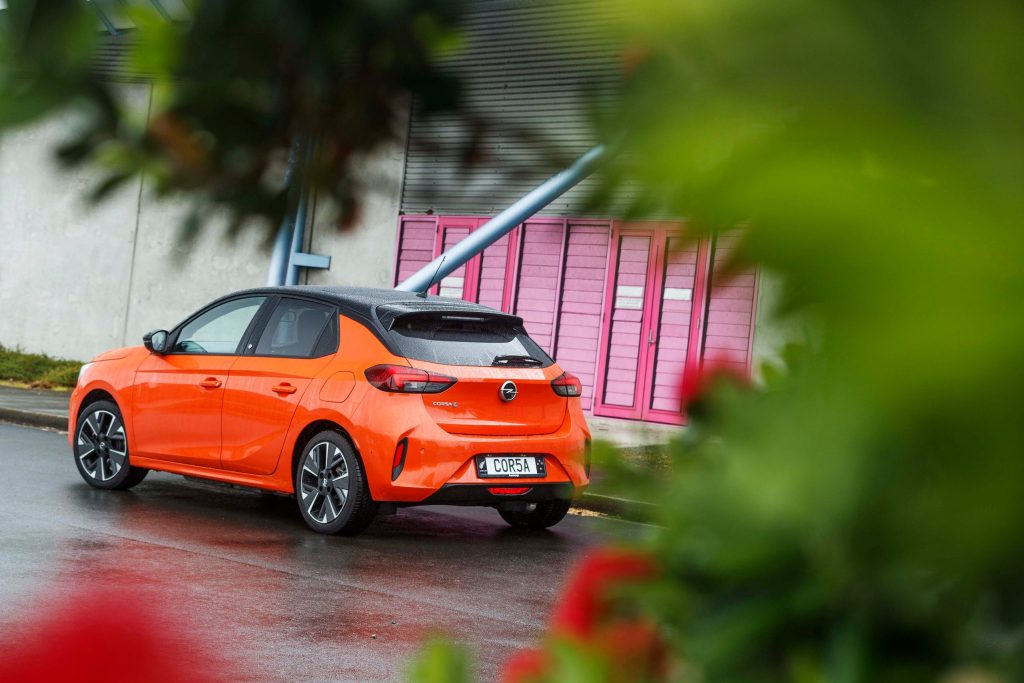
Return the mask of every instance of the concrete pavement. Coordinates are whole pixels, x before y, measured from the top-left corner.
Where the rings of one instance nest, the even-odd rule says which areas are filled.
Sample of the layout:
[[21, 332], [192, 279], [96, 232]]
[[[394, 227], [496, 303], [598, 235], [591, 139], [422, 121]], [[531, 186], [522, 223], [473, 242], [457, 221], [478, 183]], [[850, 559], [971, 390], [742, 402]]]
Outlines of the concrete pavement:
[[0, 422], [7, 422], [59, 429], [66, 429], [70, 392], [23, 388], [4, 385], [0, 385]]
[[168, 629], [168, 646], [181, 646], [190, 636], [211, 647], [220, 665], [240, 680], [308, 680], [343, 681], [400, 680], [406, 663], [425, 635], [439, 628], [472, 648], [481, 680], [493, 680], [506, 656], [533, 643], [541, 633], [569, 567], [590, 545], [609, 538], [634, 537], [646, 527], [610, 519], [571, 516], [550, 532], [524, 533], [511, 530], [493, 510], [442, 507], [404, 510], [397, 516], [378, 518], [363, 535], [353, 538], [320, 536], [305, 529], [291, 500], [155, 472], [131, 492], [107, 492], [93, 489], [80, 480], [64, 435], [0, 423], [0, 465], [5, 473], [0, 515], [0, 648], [13, 646], [17, 638], [27, 636], [25, 620], [84, 596], [98, 586], [133, 596], [157, 618], [182, 628]]

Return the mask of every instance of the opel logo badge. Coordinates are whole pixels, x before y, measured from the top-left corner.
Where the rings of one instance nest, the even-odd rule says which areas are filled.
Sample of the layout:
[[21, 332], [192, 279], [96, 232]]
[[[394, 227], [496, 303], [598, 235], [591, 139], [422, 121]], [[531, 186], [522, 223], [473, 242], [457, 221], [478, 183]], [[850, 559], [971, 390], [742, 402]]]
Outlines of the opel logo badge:
[[503, 401], [508, 402], [512, 400], [517, 396], [518, 392], [517, 388], [514, 382], [510, 381], [505, 381], [501, 386], [499, 390], [499, 395]]

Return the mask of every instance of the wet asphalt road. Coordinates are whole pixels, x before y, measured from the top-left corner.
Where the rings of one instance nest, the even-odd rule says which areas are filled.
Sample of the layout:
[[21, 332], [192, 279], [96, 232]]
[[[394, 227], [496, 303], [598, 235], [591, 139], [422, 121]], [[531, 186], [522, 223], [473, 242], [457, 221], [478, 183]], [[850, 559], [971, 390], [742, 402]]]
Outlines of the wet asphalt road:
[[325, 537], [306, 530], [291, 500], [155, 473], [130, 492], [97, 491], [82, 482], [73, 464], [65, 435], [0, 423], [0, 465], [4, 487], [0, 507], [0, 648], [17, 646], [35, 615], [60, 612], [60, 606], [101, 589], [127, 595], [167, 628], [168, 647], [205, 648], [199, 658], [239, 680], [344, 681], [403, 680], [406, 664], [426, 634], [440, 628], [472, 648], [480, 680], [493, 680], [503, 661], [515, 650], [533, 645], [540, 635], [570, 565], [588, 546], [607, 538], [636, 533], [639, 528], [624, 522], [572, 516], [547, 533], [513, 532], [493, 510], [438, 507], [401, 510], [397, 516], [380, 517], [357, 538]]

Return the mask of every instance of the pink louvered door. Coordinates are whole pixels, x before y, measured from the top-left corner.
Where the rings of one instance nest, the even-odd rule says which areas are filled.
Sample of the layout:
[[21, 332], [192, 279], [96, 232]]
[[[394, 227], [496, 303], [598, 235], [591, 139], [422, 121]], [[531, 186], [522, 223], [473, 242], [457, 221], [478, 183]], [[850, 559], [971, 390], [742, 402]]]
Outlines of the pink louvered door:
[[740, 377], [746, 376], [750, 368], [751, 342], [753, 331], [757, 281], [756, 271], [749, 269], [734, 273], [726, 270], [740, 237], [738, 232], [721, 234], [715, 244], [712, 284], [708, 305], [707, 333], [702, 356], [704, 367], [725, 371]]
[[609, 255], [610, 225], [608, 221], [573, 220], [568, 222], [568, 232], [562, 279], [562, 288], [557, 338], [554, 356], [561, 367], [580, 378], [583, 388], [581, 399], [583, 408], [588, 410], [592, 408], [601, 328], [604, 287]]
[[438, 221], [436, 217], [430, 216], [416, 216], [406, 217], [400, 217], [398, 235], [394, 284], [397, 285], [414, 274], [434, 258], [436, 251], [436, 239], [438, 228]]
[[683, 376], [691, 356], [692, 332], [700, 326], [702, 312], [693, 302], [703, 300], [702, 263], [707, 260], [697, 245], [679, 237], [679, 224], [655, 223], [616, 227], [613, 232], [612, 259], [605, 294], [606, 316], [596, 390], [595, 414], [670, 423], [682, 423], [680, 392]]
[[657, 250], [653, 284], [646, 311], [649, 319], [646, 342], [646, 357], [641, 419], [662, 422], [681, 422], [681, 388], [688, 355], [691, 326], [699, 324], [699, 314], [694, 316], [693, 304], [697, 281], [698, 245], [678, 237], [670, 230], [661, 233]]
[[562, 272], [564, 261], [565, 221], [558, 219], [531, 219], [520, 226], [521, 231], [515, 293], [514, 313], [523, 319], [527, 332], [544, 350], [553, 355], [558, 333], [558, 307], [562, 286]]
[[596, 391], [595, 413], [612, 417], [639, 418], [642, 414], [644, 391], [643, 382], [647, 360], [647, 337], [649, 321], [645, 313], [654, 274], [652, 265], [659, 235], [657, 230], [613, 231], [612, 253], [605, 293], [606, 318], [601, 360]]
[[[518, 226], [485, 249], [478, 259], [479, 264], [478, 269], [477, 287], [475, 297], [469, 296], [468, 299], [493, 308], [507, 312], [511, 311], [511, 304], [513, 297], [513, 288], [510, 284], [511, 277], [510, 273], [515, 257], [515, 252], [520, 228]], [[482, 225], [485, 219], [480, 219]]]
[[[442, 296], [460, 299], [467, 298], [467, 293], [472, 292], [475, 285], [475, 273], [479, 257], [476, 257], [457, 269], [442, 279], [433, 292]], [[450, 249], [467, 236], [476, 228], [477, 220], [472, 218], [441, 218], [438, 224], [438, 237], [435, 242], [435, 258]]]

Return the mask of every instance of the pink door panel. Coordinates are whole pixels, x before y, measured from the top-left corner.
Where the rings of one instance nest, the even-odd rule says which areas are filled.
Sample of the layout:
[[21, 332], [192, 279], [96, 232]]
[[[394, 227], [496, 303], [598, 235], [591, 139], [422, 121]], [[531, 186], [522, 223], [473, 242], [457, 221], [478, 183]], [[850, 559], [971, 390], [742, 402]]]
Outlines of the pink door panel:
[[512, 290], [509, 274], [511, 261], [514, 257], [511, 249], [516, 243], [519, 228], [515, 228], [485, 249], [480, 258], [480, 264], [476, 302], [500, 310], [508, 311], [510, 305]]
[[435, 240], [437, 228], [437, 219], [433, 217], [407, 216], [401, 216], [399, 223], [399, 238], [396, 257], [395, 280], [396, 285], [411, 276], [433, 259], [435, 251]]
[[639, 223], [615, 226], [612, 242], [618, 244], [613, 276], [609, 275], [605, 307], [607, 320], [602, 343], [602, 356], [598, 371], [599, 392], [594, 403], [594, 414], [677, 424], [686, 422], [680, 410], [682, 381], [686, 372], [695, 372], [699, 365], [699, 333], [703, 320], [701, 303], [705, 299], [707, 247], [683, 239], [679, 223]]
[[641, 407], [643, 366], [646, 359], [645, 319], [644, 315], [651, 276], [651, 258], [654, 252], [656, 235], [654, 231], [639, 232], [620, 232], [615, 235], [614, 252], [605, 297], [608, 314], [602, 365], [597, 392], [600, 414], [621, 417], [639, 417]]
[[754, 306], [756, 298], [756, 272], [752, 270], [738, 273], [726, 272], [738, 237], [735, 233], [727, 233], [719, 236], [716, 242], [711, 293], [708, 309], [708, 322], [703, 357], [705, 365], [733, 372], [740, 376], [747, 376], [749, 372]]
[[675, 422], [681, 419], [681, 389], [691, 330], [698, 258], [697, 243], [687, 241], [669, 231], [663, 236], [657, 269], [656, 283], [651, 310], [652, 321], [648, 336], [648, 375], [645, 379], [646, 394], [644, 408], [640, 417], [644, 419]]
[[[435, 257], [444, 253], [470, 234], [475, 228], [477, 223], [476, 219], [442, 218], [439, 223], [439, 238], [436, 243], [435, 252]], [[477, 264], [478, 259], [473, 259], [440, 280], [436, 292], [441, 296], [459, 299], [468, 298], [474, 284], [469, 275]]]
[[610, 233], [609, 222], [582, 222], [569, 221], [568, 236], [563, 276], [558, 333], [554, 357], [561, 367], [579, 377], [583, 386], [582, 403], [585, 410], [592, 407], [599, 344]]
[[528, 221], [521, 226], [520, 248], [514, 313], [523, 319], [525, 328], [530, 336], [550, 354], [555, 344], [557, 331], [557, 304], [560, 298], [565, 230], [565, 222], [561, 220], [537, 219]]

